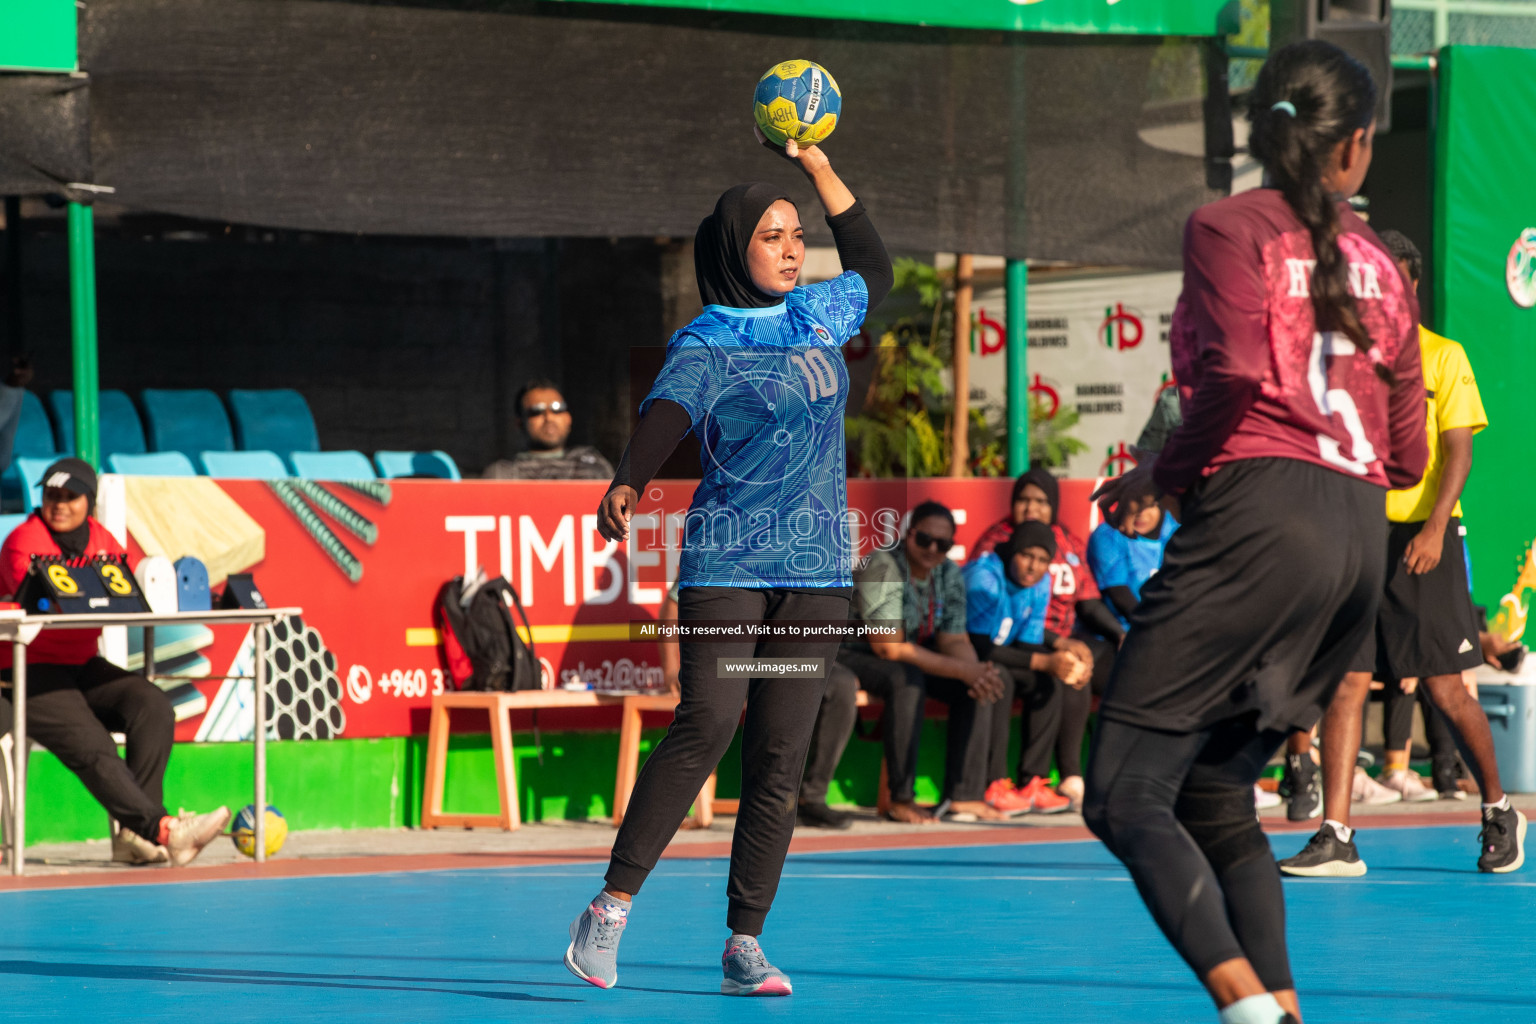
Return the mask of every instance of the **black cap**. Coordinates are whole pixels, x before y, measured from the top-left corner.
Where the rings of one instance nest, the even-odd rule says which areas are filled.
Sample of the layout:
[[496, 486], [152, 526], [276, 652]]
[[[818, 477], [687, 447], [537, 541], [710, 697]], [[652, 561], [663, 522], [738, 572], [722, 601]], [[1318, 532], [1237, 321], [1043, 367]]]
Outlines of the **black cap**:
[[65, 488], [78, 495], [87, 496], [93, 504], [97, 494], [97, 475], [90, 465], [81, 459], [73, 458], [63, 458], [50, 465], [43, 475], [42, 484], [44, 488]]
[[1022, 552], [1025, 548], [1036, 547], [1043, 549], [1053, 558], [1057, 551], [1057, 545], [1053, 529], [1047, 524], [1036, 521], [1027, 521], [1015, 527], [1008, 541], [997, 549], [998, 555], [1006, 564], [1014, 554]]

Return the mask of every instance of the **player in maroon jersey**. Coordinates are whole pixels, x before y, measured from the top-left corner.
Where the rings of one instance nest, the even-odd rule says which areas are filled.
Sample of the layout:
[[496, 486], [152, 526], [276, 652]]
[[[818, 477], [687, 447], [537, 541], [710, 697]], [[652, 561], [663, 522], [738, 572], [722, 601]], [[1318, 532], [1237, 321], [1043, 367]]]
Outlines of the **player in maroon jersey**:
[[1329, 43], [1305, 40], [1272, 53], [1249, 97], [1250, 148], [1266, 169], [1266, 186], [1209, 204], [1191, 215], [1185, 231], [1183, 292], [1170, 346], [1184, 417], [1160, 454], [1105, 487], [1109, 501], [1141, 493], [1149, 474], [1182, 525], [1169, 541], [1161, 571], [1146, 584], [1107, 688], [1089, 771], [1085, 816], [1092, 831], [1125, 863], [1158, 925], [1211, 993], [1223, 1024], [1280, 1024], [1301, 1019], [1286, 948], [1280, 874], [1253, 810], [1253, 785], [1290, 730], [1312, 726], [1374, 621], [1384, 575], [1384, 490], [1418, 481], [1428, 460], [1415, 297], [1373, 231], [1344, 203], [1362, 184], [1371, 156], [1376, 90], [1366, 67]]

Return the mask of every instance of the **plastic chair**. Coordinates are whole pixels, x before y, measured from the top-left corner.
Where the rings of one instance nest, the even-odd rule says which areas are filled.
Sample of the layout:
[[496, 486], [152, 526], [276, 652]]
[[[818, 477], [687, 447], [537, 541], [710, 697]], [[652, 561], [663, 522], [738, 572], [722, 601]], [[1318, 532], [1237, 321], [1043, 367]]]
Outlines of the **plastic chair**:
[[267, 480], [288, 478], [291, 474], [287, 466], [274, 451], [250, 451], [220, 452], [210, 451], [199, 453], [198, 462], [203, 475], [227, 479], [254, 479]]
[[387, 479], [406, 477], [426, 477], [453, 480], [462, 479], [459, 470], [451, 456], [440, 450], [427, 451], [380, 451], [375, 454], [374, 461], [380, 477]]
[[292, 451], [315, 451], [320, 449], [314, 418], [305, 398], [298, 391], [290, 389], [256, 390], [236, 390], [228, 391], [228, 404], [233, 424], [236, 442], [241, 450]]
[[341, 481], [377, 479], [374, 468], [364, 453], [354, 450], [311, 452], [294, 451], [289, 454], [288, 461], [294, 475], [304, 479]]
[[56, 445], [53, 428], [41, 399], [34, 393], [27, 391], [23, 393], [21, 410], [13, 446], [13, 456], [52, 457], [59, 449]]
[[8, 484], [18, 489], [24, 512], [29, 513], [41, 506], [43, 485], [43, 475], [57, 457], [23, 457], [14, 459], [6, 474]]
[[190, 459], [178, 450], [136, 454], [130, 453], [114, 453], [105, 460], [111, 472], [130, 475], [170, 477], [188, 477], [198, 475]]
[[[99, 438], [102, 458], [117, 452], [140, 454], [148, 451], [143, 425], [138, 412], [127, 393], [120, 390], [102, 390], [98, 396]], [[54, 432], [59, 444], [59, 450], [69, 452], [75, 449], [73, 394], [71, 390], [55, 390], [48, 395], [47, 404], [54, 420]]]
[[235, 447], [228, 416], [222, 403], [213, 391], [201, 389], [179, 390], [146, 389], [140, 393], [149, 448], [153, 452], [180, 452], [187, 458], [189, 466], [196, 453], [204, 451], [233, 451]]

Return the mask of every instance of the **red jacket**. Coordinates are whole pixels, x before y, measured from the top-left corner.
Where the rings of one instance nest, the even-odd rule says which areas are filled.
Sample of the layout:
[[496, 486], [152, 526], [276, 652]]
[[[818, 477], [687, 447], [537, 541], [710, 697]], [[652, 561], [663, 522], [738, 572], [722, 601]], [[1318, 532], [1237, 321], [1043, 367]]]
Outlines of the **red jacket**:
[[[0, 594], [14, 595], [28, 570], [32, 555], [62, 555], [61, 550], [40, 515], [35, 513], [11, 532], [0, 548]], [[80, 665], [97, 655], [101, 629], [44, 629], [27, 649], [28, 663]], [[86, 555], [111, 554], [126, 554], [125, 550], [108, 531], [93, 519], [88, 519], [89, 533]], [[12, 647], [7, 643], [0, 645], [0, 667], [9, 668], [12, 664]]]

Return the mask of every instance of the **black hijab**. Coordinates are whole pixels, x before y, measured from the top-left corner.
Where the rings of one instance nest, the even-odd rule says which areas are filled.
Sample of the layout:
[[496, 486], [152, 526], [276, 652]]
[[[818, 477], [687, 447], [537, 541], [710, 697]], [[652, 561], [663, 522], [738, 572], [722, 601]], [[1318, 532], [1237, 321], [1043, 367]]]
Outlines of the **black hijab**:
[[1032, 484], [1039, 488], [1046, 496], [1051, 508], [1050, 524], [1054, 524], [1058, 521], [1059, 505], [1059, 482], [1044, 467], [1033, 467], [1017, 478], [1014, 486], [1011, 501], [1018, 501], [1025, 485]]
[[694, 254], [697, 281], [703, 304], [736, 308], [765, 308], [783, 303], [782, 296], [767, 296], [752, 283], [746, 263], [746, 253], [757, 225], [768, 208], [777, 200], [792, 200], [781, 188], [767, 183], [757, 182], [734, 186], [721, 195], [712, 214], [702, 221], [696, 233]]

